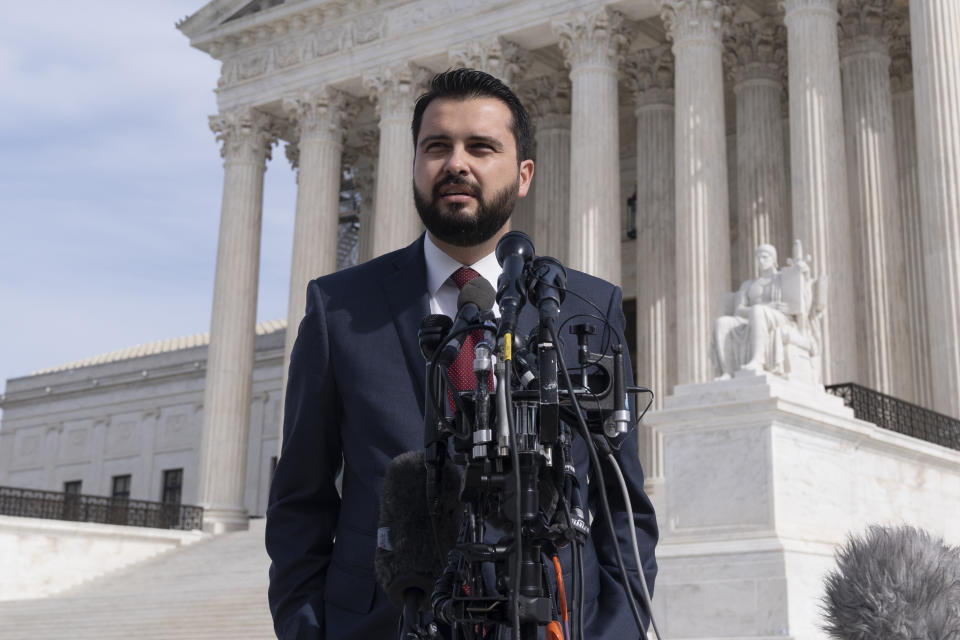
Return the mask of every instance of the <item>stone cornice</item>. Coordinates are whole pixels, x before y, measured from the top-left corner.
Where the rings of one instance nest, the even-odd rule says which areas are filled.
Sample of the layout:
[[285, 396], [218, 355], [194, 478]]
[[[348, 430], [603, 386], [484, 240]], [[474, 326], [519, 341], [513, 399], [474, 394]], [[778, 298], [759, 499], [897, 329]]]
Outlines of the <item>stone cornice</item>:
[[344, 132], [343, 124], [355, 116], [359, 107], [352, 98], [343, 92], [333, 88], [326, 87], [315, 91], [302, 92], [298, 95], [285, 98], [282, 103], [284, 111], [294, 122], [295, 137], [299, 141], [310, 139], [319, 139], [341, 144]]
[[768, 80], [782, 84], [786, 71], [787, 56], [786, 51], [786, 28], [778, 18], [766, 17], [752, 22], [735, 24], [731, 28], [725, 42], [724, 61], [735, 84], [751, 80]]
[[513, 42], [500, 36], [495, 36], [480, 40], [473, 40], [448, 50], [448, 59], [451, 66], [473, 68], [493, 75], [509, 86], [513, 85], [523, 74], [529, 64], [530, 59], [529, 52]]
[[675, 61], [670, 46], [665, 43], [657, 46], [641, 50], [631, 56], [627, 61], [625, 67], [627, 85], [633, 93], [636, 106], [640, 107], [649, 104], [673, 104]]
[[725, 32], [733, 16], [732, 0], [659, 0], [661, 11], [661, 18], [666, 28], [668, 38], [678, 45], [695, 42], [720, 46]]
[[241, 107], [223, 112], [209, 118], [210, 128], [215, 133], [217, 141], [221, 143], [221, 156], [228, 161], [249, 161], [260, 163], [270, 159], [272, 146], [282, 132], [283, 124], [268, 114], [249, 107], [245, 108]]
[[411, 116], [416, 98], [425, 90], [432, 73], [421, 67], [406, 62], [392, 65], [387, 65], [375, 71], [368, 72], [363, 76], [362, 83], [375, 105], [377, 114], [382, 120], [401, 118], [408, 121]]
[[573, 70], [579, 67], [590, 66], [611, 67], [616, 69], [622, 61], [628, 39], [623, 15], [617, 11], [603, 8], [590, 11], [581, 11], [552, 21], [551, 26], [559, 39], [558, 44], [564, 55], [566, 65]]

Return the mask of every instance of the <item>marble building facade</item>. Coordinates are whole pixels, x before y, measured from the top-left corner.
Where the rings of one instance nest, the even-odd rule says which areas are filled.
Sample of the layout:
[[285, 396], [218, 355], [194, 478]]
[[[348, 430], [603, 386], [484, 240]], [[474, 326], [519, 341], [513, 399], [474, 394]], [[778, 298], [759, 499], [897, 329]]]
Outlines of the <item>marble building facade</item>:
[[[539, 252], [622, 285], [636, 310], [636, 377], [664, 398], [675, 386], [710, 380], [709, 340], [720, 297], [754, 275], [752, 254], [758, 243], [773, 243], [784, 257], [795, 239], [812, 255], [814, 272], [827, 277], [822, 374], [825, 383], [855, 382], [955, 417], [960, 416], [960, 105], [959, 7], [950, 0], [599, 0], [357, 0], [213, 0], [177, 25], [193, 46], [223, 62], [217, 89], [219, 112], [209, 119], [225, 163], [221, 224], [209, 345], [191, 391], [194, 470], [184, 475], [213, 528], [232, 529], [263, 507], [249, 496], [251, 448], [262, 458], [263, 438], [252, 438], [264, 392], [275, 402], [284, 384], [285, 358], [267, 367], [253, 345], [265, 161], [283, 142], [298, 184], [288, 318], [302, 317], [306, 282], [337, 267], [340, 196], [345, 170], [359, 196], [359, 260], [405, 246], [422, 230], [412, 204], [410, 119], [414, 100], [432, 73], [463, 64], [499, 75], [518, 91], [534, 118], [536, 173], [533, 192], [518, 205], [513, 226], [530, 233]], [[67, 431], [18, 417], [16, 384], [4, 400], [4, 439], [30, 428], [59, 443]], [[118, 420], [104, 421], [90, 414], [87, 446], [109, 441]], [[278, 357], [288, 354], [297, 328], [293, 322]], [[106, 464], [103, 455], [93, 454], [93, 466]], [[263, 375], [275, 377], [267, 392]]]

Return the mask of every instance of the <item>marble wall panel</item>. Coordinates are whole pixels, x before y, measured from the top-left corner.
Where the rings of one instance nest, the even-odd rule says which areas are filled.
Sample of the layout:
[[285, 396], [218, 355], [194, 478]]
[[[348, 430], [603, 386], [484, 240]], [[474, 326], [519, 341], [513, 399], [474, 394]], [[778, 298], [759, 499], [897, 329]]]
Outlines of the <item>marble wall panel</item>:
[[124, 415], [112, 418], [107, 428], [104, 450], [104, 459], [119, 458], [137, 454], [140, 447], [140, 432], [139, 415]]
[[200, 423], [194, 420], [193, 410], [191, 406], [170, 407], [162, 410], [156, 435], [155, 446], [155, 451], [176, 451], [199, 446], [199, 439]]
[[766, 429], [738, 429], [664, 434], [664, 447], [672, 452], [665, 462], [666, 491], [669, 520], [665, 536], [729, 531], [770, 530], [773, 526], [773, 495], [769, 471], [770, 431]]
[[45, 429], [42, 425], [34, 427], [26, 427], [19, 429], [12, 434], [13, 454], [10, 466], [11, 471], [42, 467], [44, 462], [44, 443]]
[[71, 463], [89, 461], [93, 453], [92, 420], [78, 420], [64, 423], [63, 429], [59, 439], [58, 463], [62, 465]]

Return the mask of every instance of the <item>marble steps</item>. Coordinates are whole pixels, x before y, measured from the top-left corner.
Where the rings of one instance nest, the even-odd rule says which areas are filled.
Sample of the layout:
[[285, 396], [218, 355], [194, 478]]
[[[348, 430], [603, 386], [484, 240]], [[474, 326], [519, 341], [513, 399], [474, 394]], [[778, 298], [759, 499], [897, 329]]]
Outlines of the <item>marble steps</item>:
[[115, 639], [158, 640], [268, 639], [274, 637], [266, 599], [268, 559], [263, 546], [264, 520], [253, 520], [249, 531], [226, 534], [185, 547], [166, 552], [47, 598], [0, 603], [0, 640], [61, 640], [65, 638], [80, 640], [111, 640]]

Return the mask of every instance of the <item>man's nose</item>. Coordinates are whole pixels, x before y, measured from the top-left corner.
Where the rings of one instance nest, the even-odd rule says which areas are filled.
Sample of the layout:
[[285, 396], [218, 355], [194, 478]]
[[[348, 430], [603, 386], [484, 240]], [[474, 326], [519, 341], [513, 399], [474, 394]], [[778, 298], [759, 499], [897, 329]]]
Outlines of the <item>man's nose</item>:
[[465, 149], [459, 146], [455, 146], [448, 157], [445, 169], [449, 174], [456, 175], [467, 175], [469, 172], [469, 167], [467, 161]]

